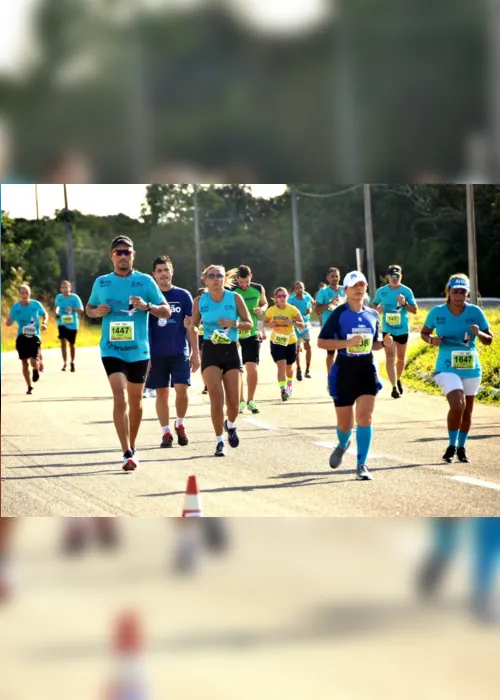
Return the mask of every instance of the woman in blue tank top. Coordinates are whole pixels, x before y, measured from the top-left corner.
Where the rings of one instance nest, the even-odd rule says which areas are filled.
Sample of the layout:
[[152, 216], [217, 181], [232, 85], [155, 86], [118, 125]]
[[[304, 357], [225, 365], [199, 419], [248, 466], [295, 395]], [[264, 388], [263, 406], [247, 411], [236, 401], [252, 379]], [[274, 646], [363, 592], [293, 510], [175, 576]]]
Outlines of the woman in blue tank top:
[[[225, 456], [225, 447], [223, 437], [224, 429], [228, 434], [228, 440], [231, 447], [238, 447], [239, 439], [235, 423], [239, 410], [240, 379], [242, 366], [237, 344], [239, 330], [251, 330], [253, 326], [247, 307], [242, 297], [226, 287], [233, 285], [237, 269], [226, 272], [224, 267], [219, 265], [209, 265], [201, 275], [207, 291], [194, 300], [193, 315], [188, 322], [197, 327], [202, 323], [204, 340], [201, 366], [203, 380], [208, 390], [211, 406], [211, 414], [217, 442], [215, 456]], [[227, 410], [227, 419], [224, 421], [224, 398]]]

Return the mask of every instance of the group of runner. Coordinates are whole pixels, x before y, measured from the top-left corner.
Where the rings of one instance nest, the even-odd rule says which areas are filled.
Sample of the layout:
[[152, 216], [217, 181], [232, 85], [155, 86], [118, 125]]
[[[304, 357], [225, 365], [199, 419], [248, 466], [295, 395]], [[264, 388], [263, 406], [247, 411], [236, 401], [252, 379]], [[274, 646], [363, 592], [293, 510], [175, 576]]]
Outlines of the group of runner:
[[[322, 323], [317, 346], [326, 350], [328, 389], [336, 408], [338, 443], [328, 461], [334, 470], [339, 467], [349, 447], [356, 422], [357, 480], [372, 480], [367, 464], [372, 438], [372, 418], [377, 394], [381, 388], [373, 353], [383, 348], [394, 400], [403, 395], [402, 379], [410, 330], [409, 315], [418, 311], [412, 290], [402, 284], [402, 268], [398, 265], [388, 266], [388, 284], [377, 289], [370, 307], [367, 303], [367, 278], [359, 271], [348, 272], [340, 286], [340, 269], [333, 267], [327, 271], [326, 282], [314, 299], [297, 280], [290, 295], [285, 287], [277, 287], [269, 304], [264, 287], [254, 282], [251, 269], [244, 264], [227, 272], [222, 265], [209, 265], [202, 273], [203, 285], [194, 301], [189, 291], [173, 285], [174, 267], [169, 257], [160, 255], [153, 263], [152, 277], [134, 269], [135, 250], [131, 238], [119, 235], [111, 242], [110, 255], [114, 271], [95, 280], [85, 311], [90, 318], [102, 318], [101, 357], [113, 394], [113, 419], [123, 453], [123, 470], [134, 471], [139, 465], [136, 442], [142, 416], [142, 401], [145, 388], [155, 391], [157, 416], [162, 429], [161, 448], [172, 448], [175, 434], [178, 444], [185, 447], [189, 442], [185, 424], [192, 374], [201, 368], [205, 391], [209, 396], [216, 445], [214, 455], [222, 458], [226, 453], [226, 440], [233, 449], [240, 443], [236, 422], [240, 412], [259, 413], [256, 396], [261, 343], [269, 330], [271, 355], [276, 365], [280, 400], [287, 401], [293, 394], [294, 364], [296, 381], [311, 377], [311, 315], [314, 310]], [[466, 274], [452, 274], [446, 286], [446, 302], [430, 311], [420, 334], [425, 342], [439, 346], [435, 378], [449, 402], [448, 427], [449, 445], [442, 459], [468, 461], [465, 446], [471, 423], [472, 408], [482, 373], [475, 339], [487, 346], [493, 341], [488, 321], [479, 307], [466, 302], [471, 288]], [[29, 286], [20, 287], [20, 301], [13, 306], [6, 324], [18, 323], [17, 349], [30, 395], [39, 375], [40, 331], [46, 327], [49, 315], [38, 301], [31, 300]], [[83, 304], [65, 280], [55, 301], [65, 371], [67, 364], [66, 342], [70, 343], [71, 371], [75, 371], [75, 342]], [[169, 389], [175, 390], [176, 418], [172, 429], [169, 410]], [[303, 376], [300, 358], [302, 347], [305, 351], [305, 372]]]

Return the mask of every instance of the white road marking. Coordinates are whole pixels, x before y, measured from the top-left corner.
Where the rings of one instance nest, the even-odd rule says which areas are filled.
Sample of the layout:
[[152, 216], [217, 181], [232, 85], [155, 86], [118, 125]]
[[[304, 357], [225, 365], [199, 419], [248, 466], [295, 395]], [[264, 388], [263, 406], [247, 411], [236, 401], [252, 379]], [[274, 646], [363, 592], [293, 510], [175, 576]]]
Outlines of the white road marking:
[[[312, 444], [330, 449], [334, 449], [336, 445], [332, 443], [319, 441]], [[369, 459], [391, 459], [390, 455], [383, 455], [369, 452]], [[351, 448], [347, 450], [347, 454], [354, 455], [352, 456], [357, 456], [357, 451]]]
[[265, 430], [279, 431], [281, 429], [277, 427], [265, 422], [251, 418], [244, 418], [245, 422], [250, 423], [256, 426]]
[[471, 485], [473, 485], [500, 491], [500, 483], [491, 482], [471, 477], [463, 476], [450, 476], [446, 477], [452, 480]]

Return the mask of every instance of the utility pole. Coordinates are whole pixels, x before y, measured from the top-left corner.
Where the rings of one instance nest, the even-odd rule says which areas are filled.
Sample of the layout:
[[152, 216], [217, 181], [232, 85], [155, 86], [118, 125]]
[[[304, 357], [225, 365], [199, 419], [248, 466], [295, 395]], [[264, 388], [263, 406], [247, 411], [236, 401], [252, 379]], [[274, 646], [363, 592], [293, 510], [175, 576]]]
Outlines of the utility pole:
[[64, 215], [66, 235], [67, 270], [67, 275], [68, 279], [71, 283], [73, 292], [76, 292], [76, 282], [75, 267], [74, 254], [73, 241], [70, 217], [67, 194], [67, 185], [63, 183], [64, 199]]
[[35, 195], [36, 213], [36, 217], [38, 221], [39, 219], [39, 207], [38, 188], [38, 184], [36, 184], [34, 185], [35, 189]]
[[195, 240], [195, 266], [196, 282], [195, 293], [200, 286], [201, 262], [200, 232], [199, 225], [199, 216], [198, 193], [198, 185], [194, 183], [194, 218]]
[[375, 262], [374, 257], [373, 227], [372, 222], [371, 197], [370, 186], [369, 184], [364, 184], [364, 200], [365, 222], [366, 247], [367, 257], [367, 266], [369, 290], [369, 294], [372, 299], [375, 294], [376, 288]]
[[300, 247], [300, 236], [298, 214], [297, 195], [296, 186], [291, 184], [290, 189], [291, 194], [292, 214], [293, 242], [294, 246], [294, 254], [295, 276], [296, 281], [302, 280], [301, 250]]
[[477, 305], [478, 295], [478, 282], [477, 259], [476, 231], [475, 222], [474, 191], [474, 186], [471, 184], [466, 185], [467, 227], [468, 253], [469, 275], [471, 288], [470, 297], [472, 303]]

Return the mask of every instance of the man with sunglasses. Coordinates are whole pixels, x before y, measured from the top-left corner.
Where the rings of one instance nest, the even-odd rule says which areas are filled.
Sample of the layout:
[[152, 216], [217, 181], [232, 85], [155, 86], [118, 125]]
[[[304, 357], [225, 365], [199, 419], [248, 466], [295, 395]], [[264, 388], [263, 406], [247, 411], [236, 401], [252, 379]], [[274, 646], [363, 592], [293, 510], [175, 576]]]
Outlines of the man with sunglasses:
[[410, 330], [409, 313], [416, 314], [418, 309], [412, 290], [408, 287], [401, 284], [402, 276], [402, 268], [398, 265], [390, 265], [387, 274], [389, 283], [377, 290], [371, 306], [382, 314], [382, 331], [384, 339], [390, 333], [395, 343], [385, 348], [387, 372], [392, 385], [392, 398], [397, 399], [403, 395], [403, 388], [401, 380], [405, 367], [406, 355]]
[[110, 257], [114, 268], [113, 272], [96, 278], [86, 309], [89, 318], [102, 318], [101, 355], [113, 394], [114, 404], [113, 419], [123, 452], [123, 471], [134, 471], [139, 465], [135, 445], [142, 417], [142, 396], [150, 355], [148, 335], [148, 313], [159, 318], [170, 318], [171, 310], [156, 282], [151, 276], [133, 269], [135, 254], [132, 240], [125, 236], [117, 236], [111, 243]]

